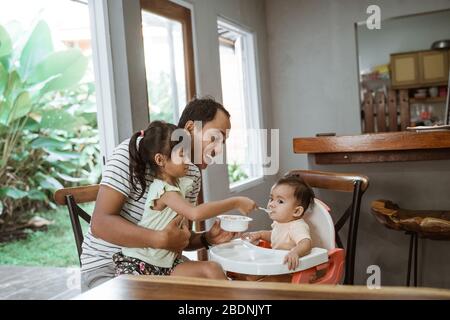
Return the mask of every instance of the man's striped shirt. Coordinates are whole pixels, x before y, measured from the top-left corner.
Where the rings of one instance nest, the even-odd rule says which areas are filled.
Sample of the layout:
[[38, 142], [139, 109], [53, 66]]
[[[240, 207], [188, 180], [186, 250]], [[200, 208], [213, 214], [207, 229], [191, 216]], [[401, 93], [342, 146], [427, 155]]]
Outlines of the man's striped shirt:
[[[123, 218], [137, 225], [142, 217], [147, 196], [149, 186], [153, 181], [153, 177], [148, 169], [146, 176], [147, 186], [143, 197], [136, 201], [139, 193], [132, 189], [130, 181], [129, 168], [129, 138], [117, 146], [114, 150], [112, 155], [105, 166], [100, 184], [112, 188], [126, 196], [127, 199], [120, 213]], [[121, 250], [121, 247], [98, 238], [94, 237], [90, 227], [82, 245], [82, 252], [81, 259], [83, 272], [88, 272], [112, 263], [112, 255]], [[193, 204], [196, 204], [201, 184], [201, 172], [195, 165], [191, 164], [186, 176], [193, 180], [193, 188], [186, 195], [186, 199]]]

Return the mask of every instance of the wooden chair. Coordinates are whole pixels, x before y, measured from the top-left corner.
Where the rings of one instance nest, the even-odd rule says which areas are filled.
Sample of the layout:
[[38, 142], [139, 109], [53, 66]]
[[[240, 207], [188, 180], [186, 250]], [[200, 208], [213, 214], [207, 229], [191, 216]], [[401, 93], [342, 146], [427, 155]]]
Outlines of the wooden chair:
[[[98, 183], [97, 185], [92, 185], [68, 188], [57, 190], [54, 195], [55, 202], [59, 205], [66, 205], [68, 209], [79, 258], [80, 258], [82, 250], [81, 246], [84, 238], [80, 222], [80, 217], [89, 224], [91, 220], [91, 216], [82, 209], [78, 204], [92, 202], [96, 200], [99, 187]], [[189, 226], [191, 230], [201, 231], [205, 230], [205, 221], [198, 221], [193, 223], [189, 221]], [[205, 249], [201, 249], [197, 252], [199, 260], [207, 260], [207, 253]], [[203, 203], [203, 193], [201, 189], [198, 198], [198, 204]]]
[[[54, 195], [55, 202], [60, 205], [66, 205], [68, 209], [79, 258], [81, 257], [83, 239], [84, 239], [80, 221], [80, 217], [89, 224], [92, 217], [82, 209], [78, 204], [92, 202], [96, 200], [99, 187], [99, 185], [90, 185], [88, 186], [74, 187], [57, 190]], [[81, 266], [81, 259], [80, 264]]]
[[361, 200], [364, 193], [367, 189], [369, 185], [369, 178], [363, 175], [305, 170], [291, 170], [286, 175], [294, 174], [298, 175], [304, 179], [312, 188], [325, 189], [340, 192], [350, 192], [353, 194], [351, 204], [334, 225], [335, 229], [336, 243], [337, 247], [344, 248], [338, 233], [349, 219], [349, 227], [347, 237], [347, 242], [345, 260], [345, 273], [344, 284], [354, 284], [354, 269], [358, 226], [360, 210]]

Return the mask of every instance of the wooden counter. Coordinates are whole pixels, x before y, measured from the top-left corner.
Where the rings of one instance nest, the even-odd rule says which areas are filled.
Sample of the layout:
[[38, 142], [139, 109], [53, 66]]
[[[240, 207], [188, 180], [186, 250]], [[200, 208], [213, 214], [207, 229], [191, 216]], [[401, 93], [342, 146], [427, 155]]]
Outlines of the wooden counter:
[[293, 138], [293, 145], [294, 153], [314, 154], [315, 158], [316, 164], [340, 164], [363, 163], [384, 162], [407, 161], [441, 160], [450, 159], [450, 131], [423, 132], [401, 132], [379, 133], [368, 134], [349, 136], [333, 136], [302, 138]]

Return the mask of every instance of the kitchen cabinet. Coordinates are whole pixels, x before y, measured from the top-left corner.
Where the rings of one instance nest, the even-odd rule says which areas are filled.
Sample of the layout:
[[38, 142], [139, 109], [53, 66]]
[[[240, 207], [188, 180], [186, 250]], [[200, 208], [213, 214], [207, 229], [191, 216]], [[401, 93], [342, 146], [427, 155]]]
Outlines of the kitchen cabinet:
[[417, 53], [406, 53], [402, 54], [395, 54], [391, 55], [391, 82], [393, 87], [397, 87], [402, 86], [402, 87], [415, 85], [419, 83], [419, 57]]
[[449, 60], [450, 52], [447, 50], [428, 50], [424, 51], [391, 54], [391, 83], [393, 88], [413, 88], [443, 85], [447, 85], [449, 72]]

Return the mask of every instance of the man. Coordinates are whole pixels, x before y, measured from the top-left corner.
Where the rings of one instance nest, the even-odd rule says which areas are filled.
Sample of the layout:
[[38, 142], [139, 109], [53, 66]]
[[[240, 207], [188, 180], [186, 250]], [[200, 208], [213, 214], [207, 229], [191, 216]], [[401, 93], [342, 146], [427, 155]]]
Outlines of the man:
[[[130, 187], [128, 139], [117, 146], [107, 164], [104, 170], [89, 231], [83, 243], [83, 251], [81, 256], [82, 266], [82, 291], [94, 287], [114, 277], [114, 265], [112, 259], [113, 254], [120, 251], [121, 247], [144, 247], [159, 248], [177, 252], [183, 250], [195, 250], [231, 240], [235, 235], [220, 229], [218, 220], [208, 232], [200, 233], [192, 233], [185, 227], [180, 230], [179, 225], [181, 217], [175, 219], [163, 230], [150, 230], [137, 225], [142, 216], [146, 199], [146, 191], [141, 199], [137, 200], [136, 191]], [[211, 99], [195, 99], [188, 103], [181, 116], [178, 126], [187, 130], [191, 136], [191, 161], [197, 165], [190, 165], [187, 176], [194, 180], [193, 190], [185, 196], [190, 202], [195, 203], [199, 194], [201, 183], [201, 169], [207, 168], [208, 163], [204, 160], [215, 156], [224, 150], [217, 142], [207, 155], [208, 146], [214, 141], [204, 139], [204, 133], [213, 131], [220, 133], [223, 143], [227, 137], [226, 132], [231, 128], [230, 115], [226, 109], [219, 103]], [[146, 177], [147, 187], [152, 183], [153, 178], [150, 171]], [[199, 131], [195, 124], [200, 122], [203, 126]]]

